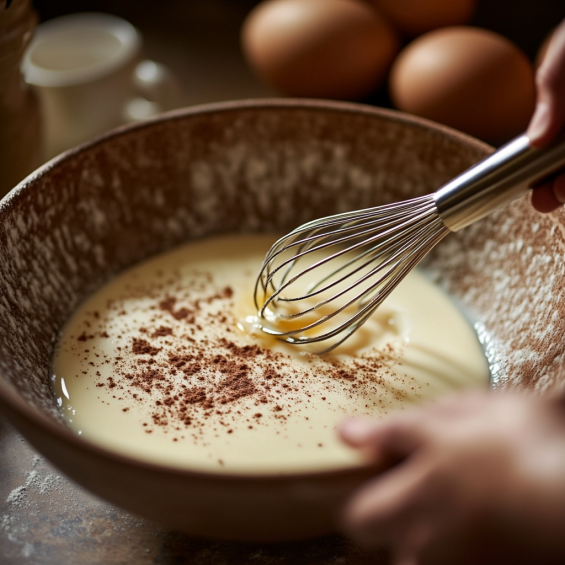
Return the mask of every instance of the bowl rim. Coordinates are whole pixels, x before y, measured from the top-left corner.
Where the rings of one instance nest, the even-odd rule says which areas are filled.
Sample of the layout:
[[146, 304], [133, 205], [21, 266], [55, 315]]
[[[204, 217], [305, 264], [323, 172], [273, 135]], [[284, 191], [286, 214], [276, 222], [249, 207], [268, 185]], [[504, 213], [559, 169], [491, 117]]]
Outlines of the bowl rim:
[[[214, 114], [244, 110], [288, 109], [295, 110], [325, 110], [383, 118], [434, 131], [450, 139], [474, 148], [487, 154], [495, 150], [492, 146], [469, 135], [430, 120], [395, 110], [359, 103], [303, 98], [258, 98], [200, 104], [170, 111], [140, 122], [123, 125], [67, 150], [51, 159], [27, 176], [0, 200], [0, 215], [9, 211], [23, 191], [32, 189], [35, 182], [63, 162], [109, 140], [122, 135], [152, 127], [161, 123]], [[123, 454], [82, 437], [28, 403], [16, 390], [12, 384], [0, 377], [0, 406], [4, 406], [35, 427], [39, 427], [62, 442], [68, 442], [75, 449], [118, 464], [137, 468], [149, 472], [201, 480], [251, 482], [269, 482], [285, 480], [299, 480], [335, 479], [383, 468], [374, 462], [361, 462], [355, 465], [324, 470], [301, 471], [265, 472], [204, 471], [155, 462]], [[6, 418], [11, 425], [12, 418]]]

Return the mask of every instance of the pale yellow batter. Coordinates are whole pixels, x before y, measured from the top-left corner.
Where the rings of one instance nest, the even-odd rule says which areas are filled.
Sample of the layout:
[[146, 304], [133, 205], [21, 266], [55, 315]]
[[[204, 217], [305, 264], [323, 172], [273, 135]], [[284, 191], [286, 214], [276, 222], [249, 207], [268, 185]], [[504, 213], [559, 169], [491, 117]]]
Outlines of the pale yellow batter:
[[134, 457], [195, 470], [255, 473], [277, 473], [338, 468], [358, 464], [359, 454], [340, 443], [334, 430], [345, 415], [381, 416], [412, 403], [430, 399], [460, 388], [488, 386], [488, 365], [473, 329], [447, 296], [420, 273], [412, 272], [354, 337], [333, 353], [321, 357], [247, 331], [245, 319], [253, 315], [252, 290], [260, 264], [274, 238], [270, 236], [229, 236], [189, 244], [135, 266], [102, 288], [76, 311], [62, 332], [53, 360], [54, 392], [68, 424], [86, 439]]

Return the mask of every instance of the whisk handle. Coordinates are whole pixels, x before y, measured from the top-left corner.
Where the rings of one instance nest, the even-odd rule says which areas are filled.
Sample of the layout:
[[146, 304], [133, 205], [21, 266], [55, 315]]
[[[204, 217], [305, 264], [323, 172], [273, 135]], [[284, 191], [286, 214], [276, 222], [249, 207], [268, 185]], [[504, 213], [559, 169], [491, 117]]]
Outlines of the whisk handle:
[[457, 231], [492, 213], [546, 180], [565, 166], [565, 134], [561, 134], [551, 145], [541, 148], [531, 146], [527, 135], [521, 135], [500, 148], [488, 157], [472, 167], [436, 191], [434, 198], [439, 214], [447, 227], [452, 231]]

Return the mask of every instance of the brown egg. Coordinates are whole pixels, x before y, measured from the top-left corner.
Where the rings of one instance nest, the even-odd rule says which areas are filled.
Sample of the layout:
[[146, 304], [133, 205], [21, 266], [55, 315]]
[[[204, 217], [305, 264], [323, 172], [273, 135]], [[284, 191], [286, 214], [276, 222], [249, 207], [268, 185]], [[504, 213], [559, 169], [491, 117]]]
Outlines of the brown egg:
[[523, 52], [509, 40], [491, 31], [470, 27], [451, 27], [430, 32], [413, 41], [400, 53], [391, 70], [390, 81], [390, 92], [392, 100], [397, 108], [450, 126], [497, 145], [522, 131], [526, 128], [534, 107], [534, 75], [532, 65]]
[[413, 37], [440, 27], [456, 25], [468, 23], [474, 14], [476, 7], [476, 0], [371, 0], [378, 8], [393, 24], [399, 30], [407, 36]]
[[371, 5], [360, 0], [268, 0], [258, 5], [248, 16], [242, 28], [242, 46], [249, 63], [264, 80], [282, 93], [299, 96], [345, 99], [356, 99], [370, 92], [381, 84], [400, 45], [397, 34]]

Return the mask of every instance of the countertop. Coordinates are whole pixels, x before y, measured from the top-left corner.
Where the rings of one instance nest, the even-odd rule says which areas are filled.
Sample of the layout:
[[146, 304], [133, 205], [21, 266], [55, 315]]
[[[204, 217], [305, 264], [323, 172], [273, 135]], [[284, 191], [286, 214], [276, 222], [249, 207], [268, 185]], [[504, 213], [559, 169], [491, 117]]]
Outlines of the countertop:
[[384, 565], [387, 561], [384, 553], [372, 554], [356, 547], [342, 537], [334, 536], [293, 543], [265, 544], [247, 544], [200, 539], [165, 529], [113, 506], [90, 494], [61, 474], [31, 448], [12, 427], [0, 420], [0, 564], [5, 565], [89, 565], [93, 564], [116, 565], [335, 565]]

